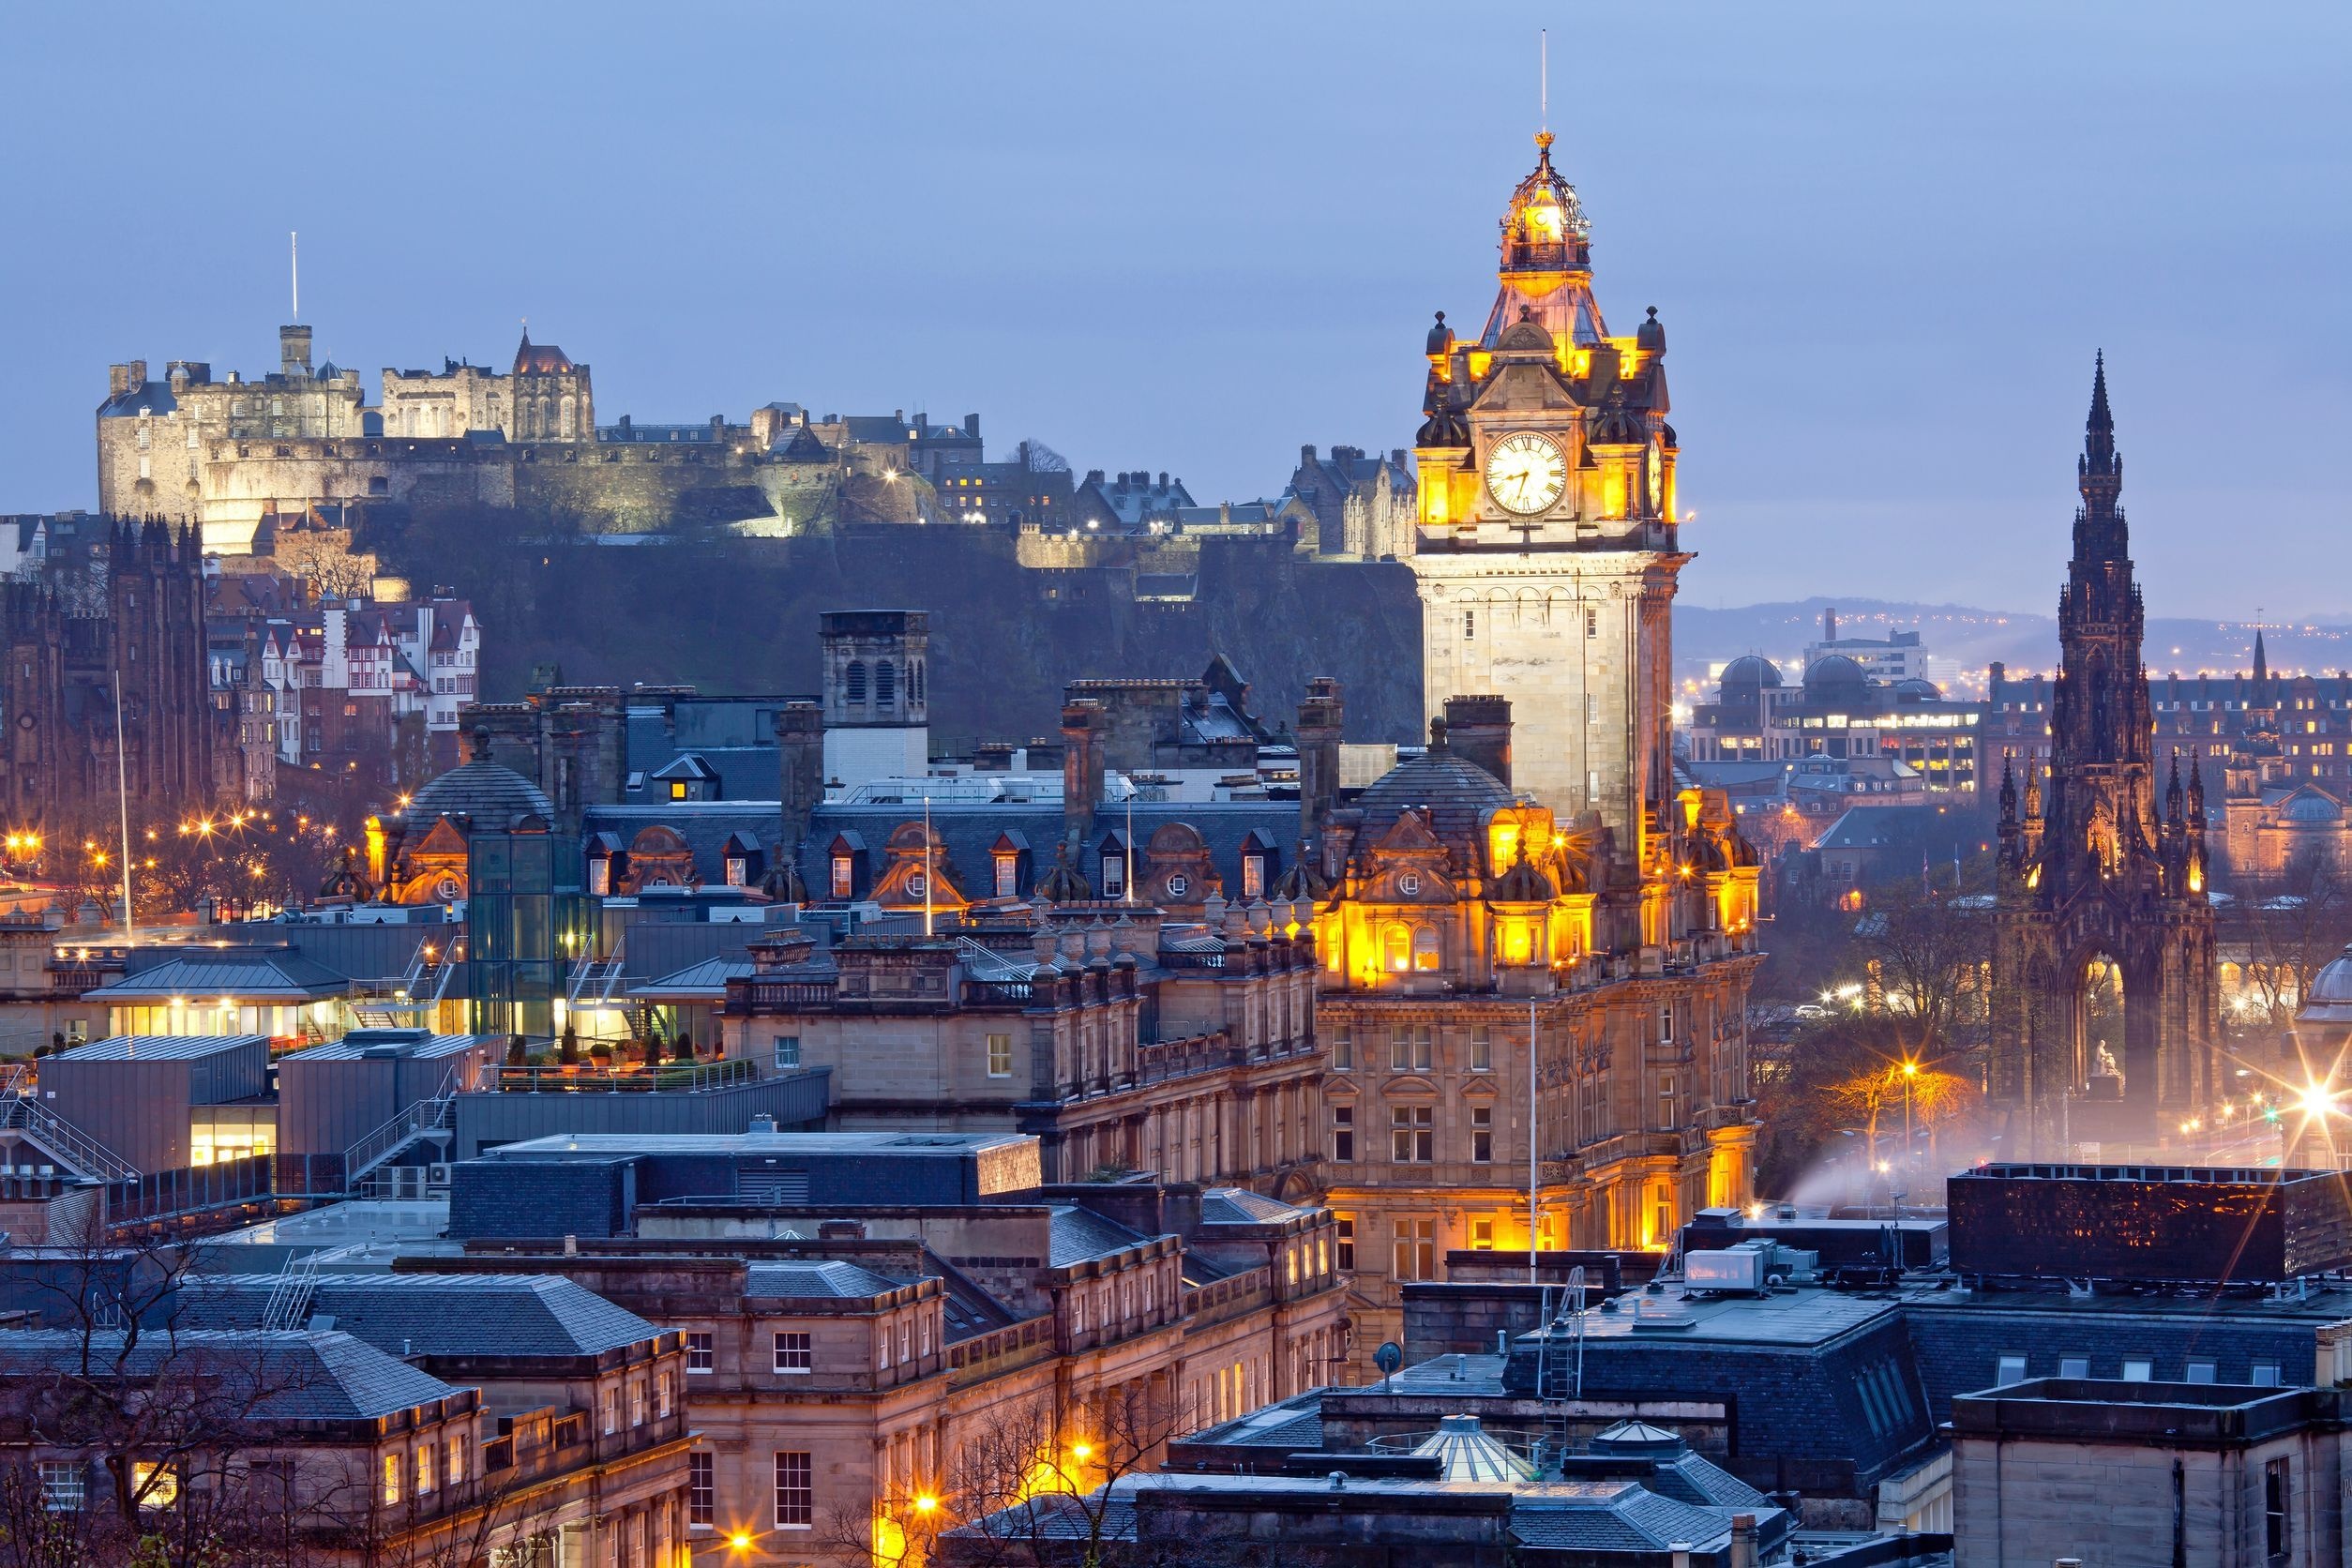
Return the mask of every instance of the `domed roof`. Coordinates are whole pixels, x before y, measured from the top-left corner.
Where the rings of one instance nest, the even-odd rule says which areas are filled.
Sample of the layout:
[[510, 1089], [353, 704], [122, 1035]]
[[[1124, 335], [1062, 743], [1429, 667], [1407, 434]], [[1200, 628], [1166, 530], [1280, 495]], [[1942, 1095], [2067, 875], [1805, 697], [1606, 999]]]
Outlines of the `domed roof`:
[[1725, 667], [1719, 683], [1726, 687], [1777, 688], [1783, 685], [1783, 678], [1776, 665], [1760, 656], [1747, 655], [1736, 658]]
[[1828, 654], [1815, 660], [1807, 667], [1803, 678], [1803, 686], [1808, 692], [1856, 689], [1867, 686], [1867, 677], [1861, 666], [1852, 657], [1840, 654]]
[[2302, 1000], [2306, 1008], [2315, 1005], [2352, 1006], [2352, 946], [2347, 946], [2341, 954], [2320, 968], [2304, 992]]
[[2281, 820], [2287, 823], [2300, 825], [2331, 825], [2343, 821], [2343, 807], [2326, 793], [2305, 785], [2289, 795], [2280, 807]]
[[443, 814], [468, 816], [484, 826], [503, 829], [526, 812], [551, 819], [554, 811], [549, 798], [536, 785], [513, 769], [484, 760], [467, 762], [442, 774], [417, 790], [401, 814], [405, 822], [427, 822]]
[[1469, 856], [1490, 812], [1515, 804], [1511, 792], [1490, 774], [1466, 759], [1435, 746], [1428, 753], [1404, 761], [1365, 789], [1354, 803], [1364, 813], [1366, 842], [1378, 840], [1407, 809], [1426, 808], [1432, 832], [1461, 858], [1456, 869], [1467, 869], [1476, 863]]
[[1911, 702], [1941, 700], [1943, 695], [1939, 686], [1931, 681], [1920, 678], [1912, 678], [1896, 683], [1894, 695], [1898, 702]]

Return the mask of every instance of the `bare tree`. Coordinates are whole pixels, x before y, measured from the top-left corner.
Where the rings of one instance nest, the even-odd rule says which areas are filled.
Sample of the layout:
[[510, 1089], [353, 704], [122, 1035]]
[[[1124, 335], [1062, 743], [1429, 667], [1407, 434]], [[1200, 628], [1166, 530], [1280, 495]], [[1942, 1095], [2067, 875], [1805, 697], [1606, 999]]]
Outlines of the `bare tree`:
[[1119, 1526], [1129, 1502], [1120, 1484], [1157, 1464], [1169, 1440], [1193, 1425], [1188, 1412], [1138, 1382], [1093, 1392], [1059, 1409], [1046, 1396], [991, 1414], [984, 1425], [959, 1440], [939, 1495], [883, 1500], [877, 1517], [891, 1519], [892, 1527], [876, 1530], [877, 1561], [886, 1568], [912, 1568], [936, 1560], [968, 1568], [1036, 1563], [1047, 1556], [1085, 1568], [1099, 1568], [1121, 1537]]
[[2304, 988], [2321, 966], [2339, 954], [2352, 934], [2352, 904], [2343, 880], [2317, 860], [2293, 863], [2282, 876], [2241, 894], [2230, 909], [2224, 930], [2242, 943], [2239, 994], [2253, 1021], [2282, 1029], [2291, 1023]]

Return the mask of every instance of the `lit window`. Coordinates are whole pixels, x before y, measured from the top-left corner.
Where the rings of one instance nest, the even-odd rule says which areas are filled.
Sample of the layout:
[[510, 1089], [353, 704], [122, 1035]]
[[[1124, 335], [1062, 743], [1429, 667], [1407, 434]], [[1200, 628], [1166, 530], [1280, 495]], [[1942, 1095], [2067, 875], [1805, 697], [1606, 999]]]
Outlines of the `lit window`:
[[420, 1497], [432, 1493], [436, 1489], [435, 1470], [435, 1450], [429, 1442], [417, 1448], [415, 1454], [415, 1493]]
[[687, 786], [685, 780], [672, 780], [670, 785], [670, 798], [676, 802], [687, 799]]
[[999, 897], [1016, 897], [1018, 893], [1018, 857], [1014, 854], [997, 854], [994, 858], [994, 895]]
[[831, 862], [831, 896], [836, 898], [849, 898], [852, 894], [852, 861], [850, 855], [835, 855]]
[[1254, 899], [1263, 897], [1265, 856], [1257, 854], [1244, 855], [1242, 860], [1242, 894], [1244, 898]]
[[1100, 866], [1100, 881], [1104, 896], [1109, 899], [1123, 897], [1125, 887], [1124, 862], [1121, 855], [1108, 853], [1102, 856]]
[[1438, 934], [1434, 927], [1425, 926], [1417, 928], [1413, 936], [1413, 968], [1423, 971], [1436, 971], [1441, 966], [1441, 957]]
[[385, 1454], [382, 1460], [381, 1500], [387, 1505], [397, 1504], [400, 1500], [402, 1482], [402, 1457], [397, 1454]]
[[810, 1334], [807, 1332], [786, 1331], [773, 1334], [773, 1370], [777, 1373], [805, 1374], [813, 1370], [813, 1353]]
[[1007, 1078], [1012, 1076], [1013, 1066], [1012, 1036], [1008, 1033], [993, 1033], [986, 1035], [987, 1073], [990, 1078]]
[[1481, 1219], [1473, 1222], [1471, 1229], [1471, 1244], [1475, 1250], [1491, 1250], [1494, 1245], [1494, 1221], [1490, 1219]]

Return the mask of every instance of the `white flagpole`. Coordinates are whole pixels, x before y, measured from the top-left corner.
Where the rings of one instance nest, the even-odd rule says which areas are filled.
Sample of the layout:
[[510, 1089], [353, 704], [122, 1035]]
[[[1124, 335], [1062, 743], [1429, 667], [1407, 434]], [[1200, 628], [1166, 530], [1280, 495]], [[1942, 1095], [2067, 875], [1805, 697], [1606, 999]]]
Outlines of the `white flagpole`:
[[1528, 1103], [1530, 1231], [1529, 1244], [1530, 1284], [1539, 1284], [1539, 1165], [1537, 1125], [1538, 1072], [1537, 1067], [1537, 1010], [1535, 1002], [1531, 997], [1529, 1003], [1530, 1042], [1529, 1060], [1529, 1082], [1530, 1095]]
[[1131, 905], [1135, 901], [1134, 850], [1134, 832], [1133, 810], [1136, 791], [1130, 778], [1125, 806], [1126, 823], [1124, 855], [1123, 900]]
[[118, 805], [121, 839], [124, 929], [127, 949], [135, 942], [131, 897], [130, 844], [128, 822], [127, 761], [120, 669], [113, 671], [115, 726], [117, 731]]
[[935, 862], [932, 851], [932, 833], [929, 797], [927, 790], [924, 796], [924, 862], [925, 933], [927, 938], [934, 935], [934, 920], [932, 888]]

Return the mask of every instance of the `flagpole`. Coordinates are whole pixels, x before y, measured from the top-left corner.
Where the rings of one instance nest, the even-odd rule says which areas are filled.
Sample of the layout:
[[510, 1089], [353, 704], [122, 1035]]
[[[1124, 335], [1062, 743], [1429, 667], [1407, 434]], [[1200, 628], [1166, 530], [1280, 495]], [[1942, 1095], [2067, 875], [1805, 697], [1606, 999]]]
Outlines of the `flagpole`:
[[1530, 1212], [1529, 1260], [1530, 1286], [1539, 1283], [1539, 1177], [1537, 1119], [1538, 1075], [1537, 1066], [1537, 1012], [1535, 1000], [1531, 997], [1529, 1003], [1530, 1043], [1529, 1059], [1529, 1097], [1527, 1117], [1529, 1128], [1529, 1187]]
[[121, 839], [124, 933], [127, 951], [134, 942], [130, 867], [130, 840], [128, 824], [127, 761], [120, 668], [113, 671], [115, 729], [117, 732], [118, 806]]
[[925, 862], [923, 877], [925, 904], [924, 908], [925, 932], [927, 939], [934, 935], [934, 912], [932, 883], [935, 868], [935, 862], [932, 851], [932, 831], [929, 795], [926, 790], [924, 796], [924, 851]]

